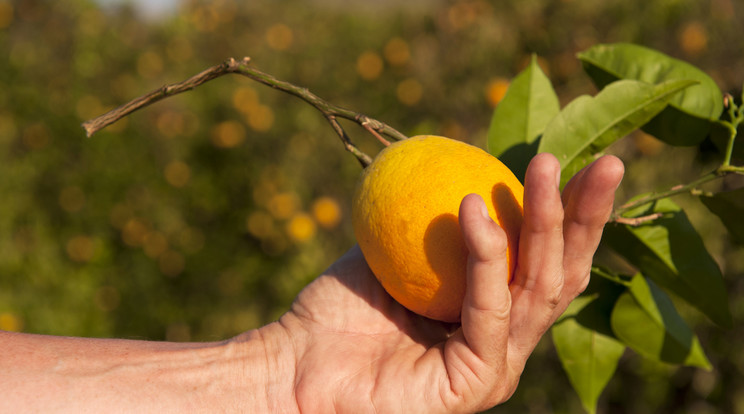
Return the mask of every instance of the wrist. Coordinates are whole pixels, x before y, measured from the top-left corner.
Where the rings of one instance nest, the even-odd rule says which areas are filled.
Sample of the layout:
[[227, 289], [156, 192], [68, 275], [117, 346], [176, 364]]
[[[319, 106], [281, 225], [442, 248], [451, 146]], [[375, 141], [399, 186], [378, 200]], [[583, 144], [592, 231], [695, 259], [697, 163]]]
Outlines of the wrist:
[[296, 336], [292, 335], [291, 330], [287, 325], [293, 325], [287, 320], [292, 318], [285, 315], [282, 320], [242, 334], [227, 342], [228, 349], [234, 347], [239, 356], [241, 362], [238, 383], [242, 383], [243, 392], [248, 396], [243, 400], [250, 412], [261, 412], [294, 413], [299, 411], [294, 393], [297, 363], [300, 354]]

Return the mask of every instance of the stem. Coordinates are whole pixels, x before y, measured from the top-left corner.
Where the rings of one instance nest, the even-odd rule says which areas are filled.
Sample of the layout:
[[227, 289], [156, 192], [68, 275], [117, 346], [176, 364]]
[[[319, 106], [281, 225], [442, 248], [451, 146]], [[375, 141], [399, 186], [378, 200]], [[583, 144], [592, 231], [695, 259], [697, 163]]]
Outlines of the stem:
[[630, 280], [606, 270], [599, 266], [592, 266], [591, 273], [609, 280], [622, 285], [630, 287]]
[[730, 121], [720, 121], [722, 125], [728, 129], [729, 133], [724, 159], [722, 166], [726, 167], [730, 166], [737, 133], [738, 127], [744, 120], [744, 107], [740, 108], [737, 106], [732, 96], [727, 94], [724, 99], [724, 102], [728, 109]]
[[[699, 192], [698, 187], [703, 184], [722, 178], [730, 174], [744, 174], [744, 167], [728, 166], [721, 166], [715, 170], [687, 184], [675, 186], [665, 191], [657, 192], [628, 203], [614, 210], [609, 220], [615, 222], [625, 224], [634, 225], [634, 223], [623, 217], [622, 214], [641, 206], [666, 198], [685, 193], [695, 194]], [[641, 220], [636, 224], [640, 224], [649, 220]]]
[[369, 127], [378, 132], [395, 140], [401, 140], [409, 138], [383, 122], [370, 118], [367, 116], [338, 106], [324, 100], [308, 90], [285, 81], [280, 80], [271, 75], [257, 69], [246, 64], [239, 67], [237, 72], [258, 82], [298, 97], [304, 100], [324, 114], [326, 116], [333, 116], [353, 121], [365, 128]]
[[651, 194], [647, 196], [628, 203], [614, 210], [611, 215], [610, 221], [622, 224], [633, 225], [638, 225], [655, 219], [654, 214], [636, 218], [628, 218], [622, 217], [622, 214], [641, 206], [666, 198], [685, 193], [696, 195], [704, 193], [697, 187], [714, 180], [722, 178], [730, 174], [735, 174], [744, 175], [744, 167], [731, 165], [731, 161], [738, 128], [740, 124], [744, 123], [744, 106], [738, 107], [731, 95], [726, 94], [724, 97], [724, 105], [728, 110], [730, 121], [721, 120], [717, 121], [729, 131], [729, 135], [723, 161], [721, 165], [715, 170], [707, 174], [688, 184], [675, 186], [667, 190]]
[[341, 140], [347, 150], [353, 154], [365, 168], [372, 162], [372, 158], [360, 150], [353, 144], [348, 135], [339, 123], [337, 118], [347, 119], [360, 125], [372, 134], [383, 143], [387, 142], [380, 134], [384, 135], [395, 140], [402, 140], [408, 137], [384, 123], [359, 113], [337, 106], [326, 101], [306, 89], [278, 79], [251, 66], [249, 57], [244, 57], [241, 61], [231, 58], [220, 64], [207, 69], [181, 82], [164, 86], [129, 102], [96, 118], [87, 121], [82, 124], [88, 137], [128, 115], [138, 110], [170, 96], [188, 91], [209, 81], [227, 74], [239, 74], [250, 78], [258, 82], [302, 99], [318, 110], [327, 120]]

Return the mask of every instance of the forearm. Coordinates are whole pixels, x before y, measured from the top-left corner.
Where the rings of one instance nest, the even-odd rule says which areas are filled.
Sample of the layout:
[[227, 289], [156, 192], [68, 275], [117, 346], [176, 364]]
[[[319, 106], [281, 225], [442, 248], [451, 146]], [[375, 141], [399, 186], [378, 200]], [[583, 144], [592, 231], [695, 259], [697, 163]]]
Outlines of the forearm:
[[235, 339], [221, 342], [188, 344], [124, 340], [70, 338], [0, 332], [0, 388], [5, 396], [0, 400], [0, 412], [204, 412], [264, 412], [287, 411], [276, 404], [294, 403], [291, 393], [291, 376], [279, 370], [291, 369], [290, 355], [277, 347], [276, 328], [270, 325], [262, 328], [265, 332], [251, 331]]

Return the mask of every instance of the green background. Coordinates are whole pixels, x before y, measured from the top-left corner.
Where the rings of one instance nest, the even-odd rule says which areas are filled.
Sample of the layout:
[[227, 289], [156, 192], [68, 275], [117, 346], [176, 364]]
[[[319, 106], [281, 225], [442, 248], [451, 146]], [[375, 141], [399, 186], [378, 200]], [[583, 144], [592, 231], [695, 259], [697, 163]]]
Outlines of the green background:
[[[581, 2], [577, 0], [472, 1], [391, 3], [315, 1], [184, 1], [170, 14], [148, 19], [129, 6], [100, 7], [89, 1], [0, 1], [0, 212], [0, 328], [47, 334], [194, 341], [223, 339], [274, 320], [285, 311], [298, 291], [354, 243], [350, 222], [350, 197], [360, 168], [319, 114], [301, 101], [233, 74], [136, 113], [87, 140], [80, 123], [166, 83], [178, 82], [229, 57], [250, 56], [257, 67], [289, 82], [306, 87], [327, 100], [384, 121], [407, 134], [432, 133], [461, 139], [483, 147], [494, 104], [506, 83], [537, 53], [563, 104], [581, 94], [596, 92], [574, 54], [600, 42], [635, 42], [687, 61], [709, 73], [723, 90], [739, 95], [744, 75], [744, 5], [734, 0], [693, 0]], [[729, 242], [723, 226], [695, 200], [681, 197], [674, 200], [685, 207], [724, 272], [736, 328], [724, 332], [684, 305], [680, 311], [695, 329], [714, 367], [713, 372], [660, 365], [628, 353], [599, 403], [601, 413], [744, 413], [744, 331], [744, 253]], [[716, 164], [709, 142], [693, 148], [672, 148], [638, 132], [610, 149], [625, 160], [628, 172], [617, 198], [621, 202], [638, 193], [690, 181]], [[580, 407], [549, 341], [543, 341], [529, 362], [517, 393], [498, 412], [533, 413], [580, 412]], [[360, 127], [344, 123], [354, 142], [371, 155], [381, 146]], [[339, 207], [339, 222], [326, 222], [313, 211], [318, 199]], [[720, 188], [741, 187], [741, 182], [727, 181]]]

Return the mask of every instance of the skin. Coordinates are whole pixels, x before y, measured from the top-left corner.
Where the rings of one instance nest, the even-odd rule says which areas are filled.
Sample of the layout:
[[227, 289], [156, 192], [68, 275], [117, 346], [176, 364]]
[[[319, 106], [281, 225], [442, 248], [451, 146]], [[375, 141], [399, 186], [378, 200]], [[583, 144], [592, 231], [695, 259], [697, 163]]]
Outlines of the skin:
[[4, 389], [0, 412], [70, 411], [201, 412], [317, 412], [452, 413], [481, 411], [506, 401], [515, 391], [525, 363], [542, 336], [568, 305], [588, 284], [592, 258], [613, 205], [615, 191], [623, 175], [623, 164], [615, 157], [602, 157], [576, 175], [561, 194], [558, 189], [559, 164], [553, 156], [542, 153], [534, 158], [526, 174], [523, 224], [517, 269], [512, 284], [507, 286], [506, 241], [504, 232], [483, 213], [483, 202], [477, 194], [464, 197], [460, 210], [460, 225], [469, 250], [468, 283], [461, 324], [446, 324], [422, 318], [404, 309], [388, 296], [371, 273], [358, 247], [354, 247], [301, 292], [288, 312], [278, 321], [223, 342], [185, 344], [107, 339], [68, 338], [0, 332], [0, 389]]

